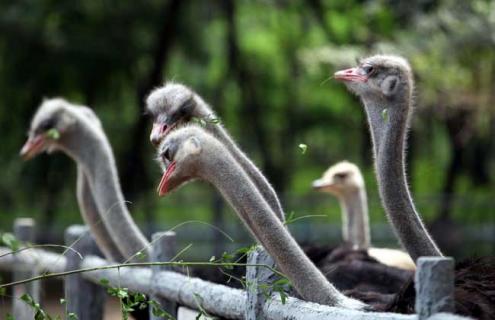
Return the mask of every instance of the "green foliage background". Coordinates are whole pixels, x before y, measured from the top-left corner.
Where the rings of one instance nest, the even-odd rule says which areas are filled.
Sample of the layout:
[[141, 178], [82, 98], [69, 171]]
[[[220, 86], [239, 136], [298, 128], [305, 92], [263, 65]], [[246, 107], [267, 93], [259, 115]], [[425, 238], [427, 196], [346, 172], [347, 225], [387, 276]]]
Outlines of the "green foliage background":
[[[331, 164], [344, 159], [357, 163], [363, 170], [368, 188], [372, 222], [386, 222], [377, 195], [367, 127], [359, 101], [329, 77], [339, 68], [354, 64], [356, 58], [379, 52], [403, 54], [412, 62], [417, 82], [416, 113], [412, 126], [409, 154], [409, 180], [419, 208], [428, 222], [444, 217], [464, 225], [494, 224], [495, 217], [494, 182], [495, 92], [495, 2], [487, 0], [463, 1], [357, 1], [296, 0], [220, 1], [153, 0], [147, 1], [0, 1], [0, 126], [4, 134], [0, 146], [0, 163], [3, 173], [0, 182], [0, 222], [3, 230], [9, 230], [15, 216], [33, 216], [46, 230], [57, 230], [71, 223], [80, 222], [75, 196], [75, 165], [63, 155], [41, 156], [28, 163], [21, 162], [17, 155], [34, 111], [44, 97], [62, 96], [75, 102], [90, 105], [101, 118], [117, 157], [123, 185], [134, 216], [142, 224], [154, 229], [193, 219], [211, 221], [214, 209], [222, 208], [215, 191], [204, 184], [194, 183], [165, 199], [157, 199], [154, 189], [161, 176], [148, 140], [149, 124], [141, 119], [144, 94], [167, 79], [188, 84], [208, 101], [221, 117], [223, 124], [268, 176], [281, 195], [287, 212], [294, 211], [297, 215], [325, 213], [330, 217], [325, 222], [340, 223], [339, 204], [328, 196], [311, 192], [309, 184]], [[442, 215], [443, 194], [450, 194], [447, 215]], [[303, 156], [298, 147], [301, 142], [309, 147]], [[226, 220], [237, 221], [233, 214], [226, 214]], [[320, 224], [322, 220], [310, 220], [310, 224]]]

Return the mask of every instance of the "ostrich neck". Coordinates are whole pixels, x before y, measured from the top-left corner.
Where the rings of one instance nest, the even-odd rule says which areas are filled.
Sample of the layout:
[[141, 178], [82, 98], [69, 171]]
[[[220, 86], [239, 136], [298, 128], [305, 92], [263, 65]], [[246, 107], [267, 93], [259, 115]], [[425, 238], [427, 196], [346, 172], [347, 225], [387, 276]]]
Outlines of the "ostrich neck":
[[[441, 253], [427, 231], [413, 203], [407, 183], [405, 171], [405, 146], [408, 126], [409, 114], [402, 110], [410, 110], [409, 101], [405, 99], [398, 105], [383, 106], [371, 104], [365, 104], [371, 125], [373, 140], [375, 147], [375, 162], [380, 194], [385, 210], [402, 245], [415, 261], [419, 256], [441, 256]], [[388, 119], [381, 116], [382, 107], [387, 108], [389, 113]]]
[[103, 253], [106, 258], [111, 261], [122, 262], [125, 260], [111, 238], [109, 233], [101, 219], [96, 203], [90, 188], [90, 184], [84, 173], [83, 169], [78, 164], [77, 169], [77, 198], [83, 220], [89, 227], [95, 238], [96, 243]]
[[366, 192], [363, 187], [358, 190], [343, 194], [340, 198], [340, 203], [341, 207], [343, 224], [342, 224], [344, 240], [352, 245], [353, 249], [366, 249], [370, 247], [370, 238], [369, 221]]
[[202, 160], [199, 176], [203, 179], [213, 184], [234, 209], [238, 215], [250, 229], [257, 239], [274, 259], [279, 268], [284, 272], [302, 297], [310, 301], [328, 305], [354, 308], [363, 307], [360, 302], [346, 297], [337, 290], [310, 261], [267, 204], [237, 162], [226, 152], [219, 149], [209, 155]]
[[125, 204], [116, 170], [115, 162], [111, 148], [103, 132], [97, 132], [96, 129], [82, 123], [76, 133], [65, 139], [63, 147], [68, 154], [75, 159], [87, 178], [91, 188], [97, 208], [103, 222], [113, 241], [119, 249], [122, 255], [127, 259], [144, 249], [145, 253], [149, 255], [148, 248], [148, 242], [136, 225], [129, 213]]
[[247, 174], [258, 190], [279, 219], [284, 223], [285, 219], [283, 208], [275, 191], [266, 178], [256, 166], [240, 149], [226, 131], [221, 124], [210, 124], [209, 129], [225, 146]]
[[365, 109], [368, 119], [370, 126], [370, 130], [373, 148], [373, 154], [376, 162], [381, 143], [383, 142], [384, 130], [385, 129], [383, 125], [373, 125], [375, 124], [379, 124], [383, 123], [382, 107], [378, 107], [374, 106], [370, 106], [367, 100], [362, 99], [362, 103], [365, 105]]

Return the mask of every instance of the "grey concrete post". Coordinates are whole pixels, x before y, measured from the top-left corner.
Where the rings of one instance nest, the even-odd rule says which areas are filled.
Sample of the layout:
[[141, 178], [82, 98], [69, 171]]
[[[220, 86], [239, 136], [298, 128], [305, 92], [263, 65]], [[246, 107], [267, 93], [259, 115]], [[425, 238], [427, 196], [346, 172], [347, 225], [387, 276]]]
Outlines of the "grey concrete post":
[[[157, 232], [152, 235], [152, 243], [151, 262], [167, 262], [174, 258], [176, 254], [176, 233], [172, 231], [168, 231], [166, 232]], [[174, 269], [170, 266], [152, 266], [152, 273], [150, 286], [152, 294], [150, 298], [158, 302], [163, 310], [170, 314], [175, 318], [177, 317], [177, 304], [160, 296], [155, 294], [159, 281], [155, 276], [161, 271]], [[150, 308], [150, 320], [155, 320], [164, 319], [153, 315], [152, 308]]]
[[454, 313], [455, 309], [454, 300], [454, 261], [452, 258], [436, 257], [420, 257], [417, 262], [417, 268], [415, 276], [416, 299], [415, 304], [415, 309], [419, 319], [425, 319], [436, 313], [443, 312], [447, 312]]
[[[40, 284], [39, 280], [34, 282], [18, 285], [13, 288], [14, 295], [13, 304], [13, 314], [15, 319], [34, 319], [34, 313], [32, 307], [28, 305], [23, 301], [18, 298], [25, 294], [29, 294], [37, 304], [40, 302]], [[35, 239], [35, 223], [33, 219], [29, 218], [17, 218], [14, 222], [14, 235], [18, 241], [28, 244], [29, 243], [33, 243]], [[32, 277], [37, 275], [37, 270], [34, 269], [30, 271], [21, 271], [14, 269], [13, 274], [13, 280], [16, 281]]]
[[[247, 266], [246, 270], [247, 292], [247, 298], [245, 316], [245, 320], [264, 320], [263, 308], [266, 301], [266, 295], [270, 296], [271, 292], [268, 287], [262, 287], [261, 284], [269, 285], [274, 275], [272, 271], [267, 268], [263, 267]], [[275, 263], [271, 257], [260, 245], [255, 250], [248, 255], [247, 264], [263, 264], [274, 267]]]
[[[103, 319], [106, 296], [106, 291], [103, 286], [93, 283], [83, 278], [81, 274], [75, 274], [64, 277], [66, 307], [67, 313], [74, 313], [78, 318], [78, 320], [96, 320]], [[101, 255], [93, 238], [87, 226], [79, 225], [73, 225], [66, 229], [65, 236], [65, 244], [70, 247], [84, 257], [88, 255]], [[66, 270], [70, 270], [79, 269], [82, 261], [79, 255], [72, 250], [68, 250], [65, 255], [67, 259]]]

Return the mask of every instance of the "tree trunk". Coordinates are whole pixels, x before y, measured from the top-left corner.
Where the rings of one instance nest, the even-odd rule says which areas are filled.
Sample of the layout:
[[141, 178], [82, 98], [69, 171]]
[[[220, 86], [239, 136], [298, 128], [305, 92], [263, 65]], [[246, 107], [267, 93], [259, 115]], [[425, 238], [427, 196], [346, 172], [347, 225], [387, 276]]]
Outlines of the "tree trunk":
[[453, 111], [452, 115], [447, 116], [446, 121], [447, 131], [451, 147], [451, 157], [444, 183], [442, 191], [442, 199], [438, 216], [438, 220], [445, 220], [450, 218], [452, 207], [455, 185], [463, 167], [463, 160], [465, 148], [471, 137], [470, 116], [469, 112], [461, 110], [459, 111]]
[[[254, 133], [254, 137], [261, 155], [263, 163], [263, 172], [268, 176], [268, 180], [272, 182], [276, 190], [282, 191], [284, 187], [282, 173], [280, 169], [276, 164], [270, 152], [270, 147], [267, 139], [268, 135], [266, 128], [264, 128], [262, 118], [263, 112], [261, 104], [257, 98], [256, 85], [256, 79], [250, 74], [241, 54], [236, 34], [235, 11], [235, 1], [225, 0], [221, 2], [227, 22], [227, 55], [231, 72], [237, 80], [241, 93], [242, 106], [240, 118], [245, 119], [242, 123], [249, 123], [249, 133]], [[248, 130], [245, 126], [243, 129]]]
[[135, 198], [137, 193], [150, 183], [150, 178], [147, 174], [146, 166], [144, 165], [146, 152], [147, 138], [147, 119], [141, 115], [143, 110], [146, 96], [154, 87], [160, 84], [163, 78], [164, 70], [169, 57], [170, 50], [174, 43], [178, 33], [177, 24], [180, 18], [180, 10], [186, 1], [180, 0], [170, 0], [164, 9], [162, 22], [159, 32], [157, 36], [157, 46], [153, 55], [153, 66], [145, 80], [138, 86], [136, 98], [139, 109], [139, 117], [134, 127], [130, 131], [129, 137], [130, 141], [128, 150], [124, 157], [122, 178], [123, 182], [123, 189], [126, 199], [131, 200]]

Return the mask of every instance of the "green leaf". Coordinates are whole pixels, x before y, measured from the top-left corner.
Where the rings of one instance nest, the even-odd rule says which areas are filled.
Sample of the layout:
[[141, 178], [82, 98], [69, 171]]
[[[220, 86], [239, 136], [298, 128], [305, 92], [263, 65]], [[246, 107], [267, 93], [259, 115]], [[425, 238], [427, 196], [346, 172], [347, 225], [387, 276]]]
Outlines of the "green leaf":
[[52, 128], [45, 133], [46, 137], [50, 138], [54, 140], [58, 140], [60, 137], [60, 133], [57, 129], [53, 128]]
[[23, 294], [20, 298], [20, 300], [24, 301], [27, 304], [34, 307], [34, 302], [32, 297], [28, 294]]
[[388, 109], [383, 109], [381, 113], [382, 118], [384, 122], [388, 122], [389, 115], [388, 114]]
[[211, 256], [209, 260], [209, 262], [211, 262], [215, 261], [216, 257], [215, 256]]
[[66, 302], [66, 299], [62, 298], [60, 300], [60, 304], [63, 304], [61, 305], [66, 304], [67, 300]]
[[272, 283], [275, 285], [281, 286], [290, 285], [290, 281], [286, 278], [283, 278], [279, 279]]
[[301, 150], [301, 154], [305, 155], [304, 154], [306, 153], [308, 146], [305, 144], [302, 143], [298, 145], [299, 149]]
[[253, 246], [244, 247], [240, 247], [242, 248], [237, 249], [235, 253], [240, 255], [247, 254], [251, 253], [252, 252], [256, 249], [256, 245], [251, 245]]
[[121, 288], [116, 291], [116, 295], [117, 297], [122, 299], [125, 298], [129, 297], [128, 290], [125, 288]]
[[134, 301], [137, 303], [141, 302], [146, 301], [146, 296], [142, 293], [136, 293], [132, 296], [134, 296]]
[[292, 210], [286, 218], [285, 225], [286, 223], [286, 225], [291, 223], [295, 217], [295, 212], [293, 211]]
[[136, 257], [140, 260], [145, 260], [147, 256], [144, 252], [140, 251], [137, 254], [136, 252]]
[[20, 247], [20, 243], [12, 233], [4, 233], [1, 239], [3, 243], [13, 251], [15, 251], [19, 249]]
[[215, 117], [211, 115], [207, 118], [207, 122], [211, 123], [212, 124], [219, 124], [221, 122], [220, 119], [220, 118]]
[[72, 312], [69, 312], [67, 315], [68, 320], [78, 320], [78, 318], [76, 314]]
[[229, 262], [235, 257], [232, 254], [225, 252], [222, 255], [222, 256], [221, 260], [225, 262]]
[[104, 278], [99, 281], [101, 285], [102, 284], [104, 286], [108, 286], [109, 284], [109, 280]]
[[154, 316], [163, 318], [171, 320], [175, 320], [175, 318], [171, 315], [162, 309], [159, 303], [154, 300], [149, 300], [148, 303], [151, 308], [152, 312], [152, 313]]
[[282, 304], [285, 304], [287, 300], [287, 296], [288, 297], [286, 293], [281, 291], [279, 293], [281, 300]]

